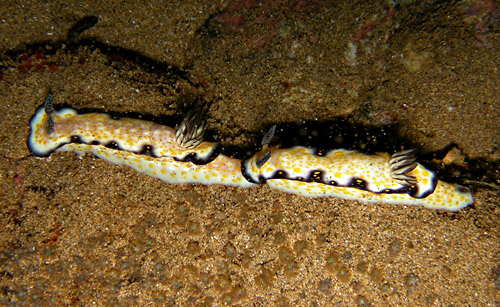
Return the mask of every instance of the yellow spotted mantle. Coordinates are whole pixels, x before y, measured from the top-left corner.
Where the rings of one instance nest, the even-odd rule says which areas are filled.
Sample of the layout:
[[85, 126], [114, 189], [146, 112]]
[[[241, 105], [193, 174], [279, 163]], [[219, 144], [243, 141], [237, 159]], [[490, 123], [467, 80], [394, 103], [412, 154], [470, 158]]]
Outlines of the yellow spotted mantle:
[[[185, 148], [176, 142], [176, 130], [170, 127], [143, 120], [125, 118], [121, 119], [112, 119], [109, 115], [97, 113], [79, 114], [74, 110], [67, 108], [48, 114], [44, 107], [40, 107], [31, 121], [31, 133], [28, 140], [28, 146], [33, 153], [38, 156], [47, 156], [56, 151], [71, 151], [80, 154], [91, 153], [112, 163], [129, 166], [138, 171], [142, 172], [170, 183], [187, 183], [220, 184], [242, 187], [249, 187], [253, 185], [242, 176], [240, 169], [240, 160], [219, 154], [217, 143], [202, 142], [194, 148]], [[48, 128], [50, 117], [53, 123], [53, 129]]]
[[[272, 188], [295, 194], [312, 197], [335, 197], [372, 203], [379, 202], [408, 205], [421, 205], [427, 208], [456, 211], [473, 203], [473, 197], [469, 190], [462, 186], [448, 183], [438, 180], [434, 172], [430, 171], [420, 164], [412, 161], [405, 164], [403, 159], [412, 159], [403, 155], [402, 164], [403, 174], [399, 173], [397, 168], [391, 168], [391, 161], [401, 157], [396, 154], [392, 157], [385, 153], [372, 155], [341, 149], [320, 152], [315, 149], [298, 146], [286, 149], [281, 149], [275, 146], [269, 148], [265, 145], [263, 149], [247, 160], [242, 162], [242, 172], [249, 181], [256, 183], [266, 183]], [[396, 180], [402, 176], [409, 181]]]

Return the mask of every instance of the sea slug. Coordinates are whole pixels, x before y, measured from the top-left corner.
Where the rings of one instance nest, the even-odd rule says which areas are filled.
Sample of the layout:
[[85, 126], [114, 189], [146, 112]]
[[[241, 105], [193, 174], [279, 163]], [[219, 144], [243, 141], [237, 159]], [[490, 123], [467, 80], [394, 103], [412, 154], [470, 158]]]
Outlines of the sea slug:
[[40, 107], [30, 121], [31, 132], [28, 139], [28, 147], [35, 156], [46, 157], [56, 151], [70, 151], [80, 154], [91, 153], [114, 164], [127, 165], [134, 169], [170, 183], [188, 183], [219, 184], [242, 187], [249, 187], [253, 185], [242, 176], [241, 171], [240, 160], [220, 154], [220, 144], [202, 141], [205, 128], [204, 119], [198, 114], [193, 113], [187, 116], [177, 129], [147, 121], [127, 118], [113, 119], [108, 114], [94, 113], [80, 114], [74, 109], [66, 108], [56, 111], [53, 107], [53, 96], [49, 94], [44, 105]]
[[465, 207], [473, 202], [473, 197], [469, 190], [462, 186], [439, 181], [435, 174], [417, 162], [413, 150], [402, 151], [390, 156], [386, 153], [370, 155], [343, 149], [325, 151], [299, 146], [290, 148], [268, 147], [275, 131], [274, 125], [262, 140], [262, 150], [242, 162], [242, 174], [250, 181], [254, 183], [267, 183], [270, 187], [290, 193], [313, 197], [333, 197], [370, 202], [383, 202], [408, 205], [422, 205], [428, 208], [455, 211]]

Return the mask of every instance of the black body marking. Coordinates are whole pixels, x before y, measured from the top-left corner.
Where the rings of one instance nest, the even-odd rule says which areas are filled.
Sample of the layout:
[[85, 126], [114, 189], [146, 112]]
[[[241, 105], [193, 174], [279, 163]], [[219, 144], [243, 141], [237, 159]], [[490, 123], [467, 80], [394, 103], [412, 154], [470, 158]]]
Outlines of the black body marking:
[[328, 152], [328, 151], [323, 149], [313, 148], [313, 154], [317, 156], [324, 157]]
[[261, 184], [265, 183], [267, 179], [265, 178], [260, 174], [259, 175], [257, 179], [254, 179], [247, 170], [247, 164], [250, 164], [250, 160], [248, 159], [246, 160], [242, 160], [240, 164], [241, 166], [241, 172], [243, 176], [247, 181], [252, 183]]
[[[424, 198], [431, 194], [433, 190], [426, 193], [423, 196], [417, 197], [418, 193], [418, 189], [416, 185], [406, 186], [394, 189], [386, 189], [379, 191], [372, 191], [368, 189], [367, 181], [361, 178], [354, 177], [350, 182], [344, 185], [339, 185], [335, 180], [326, 180], [324, 177], [324, 172], [321, 170], [313, 170], [309, 171], [307, 176], [301, 176], [293, 177], [284, 169], [277, 170], [270, 176], [266, 178], [261, 173], [258, 177], [258, 181], [253, 180], [246, 170], [244, 163], [242, 163], [242, 172], [244, 177], [249, 181], [255, 183], [264, 183], [268, 181], [266, 180], [277, 179], [306, 182], [312, 182], [339, 187], [347, 187], [370, 192], [377, 194], [407, 194], [415, 198]], [[437, 178], [433, 177], [434, 185], [437, 183]]]
[[[197, 153], [196, 152], [192, 152], [188, 154], [184, 157], [183, 158], [173, 157], [176, 161], [183, 162], [191, 162], [197, 165], [202, 165], [207, 164], [213, 161], [220, 153], [223, 147], [219, 144], [217, 144], [213, 149], [206, 159], [205, 159], [198, 157]], [[156, 158], [160, 158], [162, 157], [154, 156]]]
[[[76, 135], [72, 135], [69, 142], [64, 142], [60, 144], [51, 151], [47, 153], [42, 153], [36, 152], [32, 150], [34, 154], [40, 157], [45, 157], [49, 156], [54, 152], [65, 145], [70, 144], [78, 144], [93, 145], [97, 146], [102, 145], [107, 148], [115, 150], [123, 151], [133, 153], [133, 154], [149, 156], [155, 158], [162, 158], [168, 156], [158, 156], [153, 153], [154, 146], [146, 144], [140, 151], [131, 151], [123, 149], [119, 145], [116, 141], [111, 141], [108, 143], [103, 145], [98, 140], [94, 140], [89, 143], [83, 141], [80, 136]], [[193, 163], [197, 165], [202, 165], [207, 164], [213, 161], [220, 153], [222, 148], [220, 144], [217, 144], [205, 159], [198, 156], [196, 152], [191, 152], [185, 156], [181, 158], [176, 157], [172, 157], [177, 161], [182, 162], [189, 162]], [[31, 150], [31, 146], [29, 143], [28, 145]]]
[[140, 155], [144, 155], [148, 156], [153, 157], [153, 153], [154, 147], [151, 145], [144, 145], [142, 149], [139, 153]]
[[432, 180], [432, 186], [433, 188], [428, 190], [428, 191], [419, 196], [416, 195], [418, 195], [420, 191], [418, 190], [417, 186], [413, 185], [407, 187], [408, 193], [411, 196], [415, 198], [424, 198], [428, 196], [433, 193], [437, 185], [438, 181], [438, 179], [436, 175], [434, 173]]
[[268, 178], [271, 179], [289, 179], [290, 177], [286, 171], [282, 170], [278, 170], [273, 174], [272, 178]]
[[241, 167], [241, 171], [243, 176], [248, 182], [255, 183], [261, 183], [259, 182], [254, 181], [247, 171], [246, 168], [245, 163], [244, 165], [245, 160], [244, 160], [240, 163]]
[[365, 180], [360, 178], [353, 177], [351, 181], [351, 182], [346, 185], [347, 187], [351, 187], [362, 190], [367, 190], [367, 185]]
[[104, 145], [106, 147], [111, 149], [115, 149], [115, 150], [119, 148], [118, 144], [114, 141], [110, 141], [108, 144]]
[[324, 181], [323, 177], [324, 173], [324, 171], [320, 170], [312, 170], [310, 176], [309, 180], [307, 181], [314, 182], [323, 183]]
[[63, 146], [69, 143], [84, 144], [86, 144], [81, 140], [80, 136], [74, 135], [70, 137], [70, 142], [61, 144], [58, 148]]

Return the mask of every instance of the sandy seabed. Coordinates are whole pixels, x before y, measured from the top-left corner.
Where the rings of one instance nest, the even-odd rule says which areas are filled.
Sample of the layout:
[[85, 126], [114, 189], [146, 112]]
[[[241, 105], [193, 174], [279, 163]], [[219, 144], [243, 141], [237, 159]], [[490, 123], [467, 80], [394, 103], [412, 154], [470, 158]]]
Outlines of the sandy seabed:
[[[152, 1], [140, 6], [118, 0], [96, 5], [93, 1], [65, 2], [8, 1], [1, 5], [0, 89], [2, 94], [0, 141], [0, 304], [8, 306], [39, 305], [204, 306], [223, 305], [258, 306], [500, 306], [500, 203], [499, 190], [500, 80], [498, 51], [500, 47], [500, 6], [490, 1], [455, 2], [413, 1], [343, 3], [334, 1]], [[30, 118], [51, 90], [57, 107], [68, 106], [80, 110], [146, 118], [174, 127], [191, 107], [206, 108], [210, 140], [221, 142], [226, 150], [241, 157], [252, 155], [268, 127], [278, 124], [278, 139], [292, 146], [309, 142], [332, 148], [347, 147], [395, 152], [404, 145], [419, 149], [423, 163], [436, 170], [442, 178], [471, 187], [476, 203], [456, 213], [385, 204], [368, 204], [332, 198], [314, 199], [286, 194], [261, 185], [250, 189], [192, 184], [172, 185], [86, 154], [56, 153], [47, 158], [37, 158], [26, 148]]]

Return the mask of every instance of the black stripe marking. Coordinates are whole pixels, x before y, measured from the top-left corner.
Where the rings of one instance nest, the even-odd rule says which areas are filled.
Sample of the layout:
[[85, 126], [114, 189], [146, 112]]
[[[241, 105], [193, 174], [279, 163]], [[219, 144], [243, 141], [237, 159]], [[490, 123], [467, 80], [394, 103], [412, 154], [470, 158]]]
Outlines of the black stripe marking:
[[154, 157], [153, 151], [154, 147], [151, 145], [146, 145], [148, 144], [144, 145], [142, 149], [139, 153], [140, 155], [144, 155], [152, 157]]
[[[425, 194], [421, 197], [417, 197], [414, 195], [418, 195], [418, 187], [415, 185], [409, 186], [405, 186], [395, 189], [389, 189], [389, 188], [379, 191], [372, 191], [368, 189], [367, 181], [361, 178], [354, 177], [350, 182], [345, 185], [339, 185], [335, 180], [325, 181], [323, 171], [319, 170], [311, 170], [306, 177], [301, 176], [295, 177], [290, 176], [286, 171], [281, 169], [276, 171], [270, 176], [267, 178], [260, 174], [259, 174], [257, 182], [250, 176], [246, 170], [246, 166], [242, 162], [242, 172], [244, 177], [249, 181], [254, 183], [264, 183], [268, 180], [275, 179], [279, 179], [296, 181], [307, 182], [314, 182], [327, 185], [341, 187], [348, 187], [377, 194], [407, 194], [415, 198], [423, 198], [432, 193], [434, 189]], [[437, 184], [437, 178], [436, 177], [433, 184]]]
[[320, 157], [324, 157], [328, 152], [328, 150], [321, 149], [315, 148], [313, 148], [313, 150], [312, 154]]
[[324, 183], [324, 179], [323, 178], [324, 172], [320, 170], [312, 170], [308, 179], [309, 182], [313, 182]]
[[[104, 145], [106, 147], [112, 149], [119, 149], [119, 148], [118, 144], [114, 141], [110, 141], [110, 142]], [[90, 144], [95, 145], [93, 144], [92, 143], [96, 142], [94, 141]]]
[[[72, 135], [69, 142], [64, 142], [60, 144], [55, 148], [51, 151], [43, 155], [36, 152], [33, 152], [38, 156], [48, 156], [59, 149], [65, 145], [74, 143], [75, 144], [85, 144], [91, 146], [97, 146], [101, 145], [107, 148], [131, 153], [139, 155], [143, 155], [148, 156], [155, 158], [161, 158], [165, 156], [159, 156], [154, 154], [154, 146], [145, 144], [140, 151], [133, 151], [122, 149], [116, 141], [110, 141], [109, 143], [105, 144], [100, 143], [97, 139], [90, 142], [84, 142], [80, 136], [76, 135]], [[185, 156], [180, 158], [176, 157], [172, 157], [177, 161], [182, 162], [189, 162], [193, 163], [197, 165], [202, 165], [207, 164], [213, 161], [220, 153], [222, 149], [221, 144], [216, 144], [212, 150], [205, 159], [198, 156], [197, 152], [190, 152]]]
[[436, 175], [433, 175], [432, 182], [432, 189], [430, 189], [426, 192], [419, 196], [415, 196], [421, 192], [418, 189], [418, 187], [413, 185], [409, 187], [408, 188], [409, 191], [408, 192], [409, 195], [415, 198], [424, 198], [428, 196], [434, 192], [437, 185], [438, 179]]
[[241, 171], [243, 176], [248, 182], [255, 183], [259, 183], [261, 182], [256, 182], [250, 175], [247, 170], [246, 165], [247, 164], [249, 160], [242, 160], [240, 164], [241, 168]]
[[87, 144], [81, 140], [80, 136], [74, 135], [73, 135], [70, 138], [70, 142], [62, 144], [58, 147], [61, 147], [69, 143], [83, 144]]
[[353, 177], [351, 181], [345, 186], [350, 187], [351, 187], [362, 190], [367, 190], [367, 182], [363, 179], [355, 177]]

